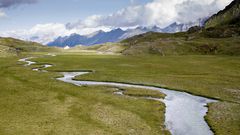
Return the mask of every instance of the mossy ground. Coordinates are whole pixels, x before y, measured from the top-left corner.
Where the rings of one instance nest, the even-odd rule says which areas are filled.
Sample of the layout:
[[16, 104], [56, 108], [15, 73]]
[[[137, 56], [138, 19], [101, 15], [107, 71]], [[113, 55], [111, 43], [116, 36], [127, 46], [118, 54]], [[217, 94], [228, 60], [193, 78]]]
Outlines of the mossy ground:
[[213, 103], [209, 105], [209, 112], [206, 118], [206, 119], [210, 124], [217, 135], [238, 135], [240, 132], [240, 105], [235, 103], [223, 102], [219, 102], [217, 103]]

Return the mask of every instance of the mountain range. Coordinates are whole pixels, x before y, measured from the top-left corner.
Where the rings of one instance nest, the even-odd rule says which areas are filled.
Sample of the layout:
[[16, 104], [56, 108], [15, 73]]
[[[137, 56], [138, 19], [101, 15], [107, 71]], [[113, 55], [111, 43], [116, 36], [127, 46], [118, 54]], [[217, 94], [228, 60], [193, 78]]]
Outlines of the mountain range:
[[129, 29], [125, 30], [119, 29], [121, 28], [114, 29], [108, 32], [101, 31], [101, 30], [88, 35], [81, 35], [74, 33], [68, 36], [63, 37], [59, 37], [57, 38], [53, 41], [47, 44], [49, 46], [53, 46], [64, 47], [66, 46], [73, 47], [77, 45], [83, 45], [88, 46], [110, 42], [117, 42], [128, 38], [137, 35], [149, 32], [154, 32], [169, 33], [182, 32], [187, 31], [190, 27], [195, 26], [203, 26], [206, 19], [200, 19], [196, 21], [184, 24], [173, 23], [170, 25], [162, 29], [157, 26], [147, 27], [138, 27], [134, 29]]

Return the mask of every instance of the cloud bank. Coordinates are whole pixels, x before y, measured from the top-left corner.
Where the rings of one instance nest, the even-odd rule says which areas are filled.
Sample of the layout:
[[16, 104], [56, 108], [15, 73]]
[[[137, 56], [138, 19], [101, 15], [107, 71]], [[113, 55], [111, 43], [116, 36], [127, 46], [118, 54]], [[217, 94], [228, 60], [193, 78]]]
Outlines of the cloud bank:
[[84, 20], [79, 21], [74, 23], [69, 23], [67, 26], [69, 29], [79, 27], [77, 28], [90, 27], [106, 26], [111, 27], [130, 27], [139, 25], [144, 26], [148, 26], [157, 25], [161, 27], [164, 27], [174, 22], [183, 23], [192, 22], [190, 21], [195, 21], [200, 18], [204, 18], [205, 17], [210, 16], [215, 13], [222, 9], [233, 0], [176, 0], [154, 0], [144, 5], [136, 5], [127, 7], [116, 12], [108, 15], [107, 16], [95, 15], [89, 17]]
[[28, 30], [18, 30], [8, 31], [0, 34], [1, 36], [6, 37], [12, 37], [25, 40], [28, 40], [41, 43], [44, 44], [46, 44], [58, 37], [61, 36], [67, 36], [73, 33], [83, 34], [87, 33], [91, 33], [100, 30], [108, 31], [112, 29], [110, 29], [105, 27], [91, 28], [84, 28], [80, 30], [81, 29], [74, 29], [68, 30], [65, 25], [66, 24], [56, 23], [48, 23], [46, 24], [38, 24]]
[[[64, 24], [55, 23], [43, 24], [39, 24], [35, 26], [29, 30], [11, 31], [0, 34], [2, 36], [11, 36], [23, 39], [33, 40], [42, 43], [46, 43], [51, 41], [55, 39], [56, 37], [69, 35], [72, 33], [85, 34], [89, 34], [94, 31], [101, 30], [108, 31], [114, 28], [126, 28], [140, 26], [151, 26], [156, 25], [163, 28], [174, 22], [180, 23], [184, 23], [193, 22], [200, 18], [204, 18], [210, 16], [215, 13], [222, 9], [229, 4], [233, 0], [169, 0], [152, 0], [152, 1], [143, 5], [137, 5], [133, 4], [129, 6], [120, 10], [105, 16], [101, 15], [93, 15], [88, 17], [83, 20], [80, 20], [76, 22]], [[13, 5], [20, 4], [33, 3], [37, 0], [0, 0], [0, 5], [2, 6], [9, 7]], [[134, 0], [130, 1], [134, 4]], [[0, 14], [1, 17], [1, 11]]]

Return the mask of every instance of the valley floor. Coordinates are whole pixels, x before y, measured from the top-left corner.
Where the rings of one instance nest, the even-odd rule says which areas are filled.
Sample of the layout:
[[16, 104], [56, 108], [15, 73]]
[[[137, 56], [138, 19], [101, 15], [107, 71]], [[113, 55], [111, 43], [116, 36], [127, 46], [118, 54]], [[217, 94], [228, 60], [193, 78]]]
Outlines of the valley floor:
[[[1, 99], [0, 106], [1, 112], [0, 122], [0, 134], [39, 134], [139, 134], [170, 134], [165, 130], [164, 121], [164, 104], [159, 102], [137, 98], [139, 95], [159, 95], [156, 93], [149, 93], [145, 91], [136, 92], [130, 89], [128, 93], [136, 96], [136, 98], [113, 95], [115, 88], [107, 87], [77, 87], [57, 81], [53, 78], [60, 75], [53, 71], [95, 70], [95, 73], [82, 76], [75, 79], [88, 80], [121, 82], [150, 85], [158, 86], [176, 90], [185, 91], [190, 93], [220, 100], [220, 102], [209, 104], [209, 112], [206, 119], [216, 134], [223, 135], [240, 135], [240, 61], [239, 57], [221, 56], [205, 56], [201, 55], [191, 56], [168, 56], [164, 57], [154, 56], [140, 56], [136, 57], [130, 56], [102, 55], [80, 55], [68, 53], [69, 54], [59, 54], [55, 57], [44, 57], [33, 60], [42, 63], [49, 63], [55, 65], [47, 70], [54, 72], [42, 73], [34, 72], [29, 68], [23, 67], [21, 63], [16, 61], [20, 58], [14, 57], [0, 58], [0, 83], [1, 87], [0, 92]], [[159, 96], [165, 96], [160, 93]]]

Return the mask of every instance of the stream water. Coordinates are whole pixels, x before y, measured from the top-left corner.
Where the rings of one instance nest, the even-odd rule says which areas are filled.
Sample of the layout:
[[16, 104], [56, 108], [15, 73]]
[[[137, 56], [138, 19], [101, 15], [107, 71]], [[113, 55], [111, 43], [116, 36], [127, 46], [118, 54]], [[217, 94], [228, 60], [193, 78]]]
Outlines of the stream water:
[[[87, 74], [91, 72], [60, 72], [64, 76], [56, 79], [57, 80], [73, 84], [79, 86], [85, 85], [92, 86], [92, 85], [97, 86], [102, 85], [106, 86], [123, 87], [128, 87], [146, 89], [150, 90], [159, 91], [167, 95], [164, 99], [152, 98], [147, 98], [151, 100], [156, 100], [165, 103], [166, 107], [165, 118], [165, 124], [168, 130], [174, 135], [212, 135], [213, 133], [204, 118], [208, 110], [207, 104], [212, 102], [216, 102], [218, 101], [203, 97], [192, 95], [188, 93], [179, 91], [169, 90], [157, 87], [130, 84], [120, 83], [109, 82], [87, 81], [80, 81], [74, 80], [74, 77]], [[29, 60], [29, 58], [25, 58], [18, 61], [27, 62], [26, 66], [33, 64], [37, 64]], [[52, 65], [44, 65], [41, 69], [50, 67]], [[119, 94], [123, 94], [121, 91]], [[33, 69], [39, 71], [39, 70]]]

